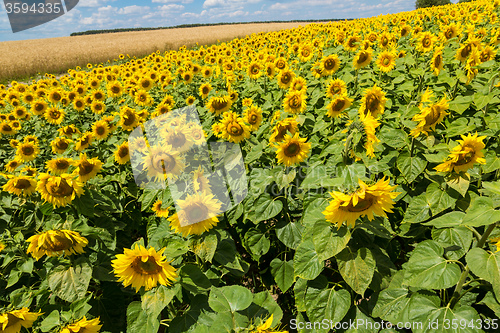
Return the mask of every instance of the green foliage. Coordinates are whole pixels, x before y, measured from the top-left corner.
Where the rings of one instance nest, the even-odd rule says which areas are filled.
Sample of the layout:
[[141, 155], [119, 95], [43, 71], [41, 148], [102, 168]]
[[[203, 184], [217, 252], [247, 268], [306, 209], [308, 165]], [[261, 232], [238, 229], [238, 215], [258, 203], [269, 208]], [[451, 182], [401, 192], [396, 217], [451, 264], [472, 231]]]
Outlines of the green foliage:
[[438, 6], [449, 4], [451, 4], [451, 1], [449, 0], [417, 0], [415, 4], [415, 7], [416, 9], [429, 7]]

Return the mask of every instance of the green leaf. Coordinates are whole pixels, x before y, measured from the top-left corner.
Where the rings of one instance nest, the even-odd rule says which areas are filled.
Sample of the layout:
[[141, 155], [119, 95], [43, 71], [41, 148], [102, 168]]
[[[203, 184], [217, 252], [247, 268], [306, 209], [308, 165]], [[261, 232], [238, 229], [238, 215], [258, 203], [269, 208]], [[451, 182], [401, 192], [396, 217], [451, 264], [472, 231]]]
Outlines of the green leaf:
[[88, 288], [92, 273], [92, 269], [88, 263], [82, 260], [77, 260], [74, 266], [70, 267], [60, 265], [54, 268], [48, 275], [47, 279], [49, 287], [54, 293], [56, 295], [62, 299], [69, 302], [73, 302], [80, 298], [84, 297]]
[[457, 198], [452, 197], [445, 191], [441, 189], [439, 185], [435, 183], [431, 183], [427, 188], [426, 193], [426, 200], [430, 208], [433, 215], [436, 215], [445, 210], [449, 208], [456, 202]]
[[436, 218], [424, 223], [423, 224], [427, 226], [434, 226], [437, 228], [443, 228], [454, 227], [458, 226], [462, 224], [462, 221], [465, 216], [464, 212], [457, 211], [453, 211]]
[[348, 229], [344, 224], [339, 230], [329, 222], [325, 221], [319, 221], [314, 224], [313, 231], [313, 242], [317, 253], [320, 260], [325, 260], [334, 256], [343, 250], [347, 245], [351, 237], [350, 231]]
[[255, 228], [250, 228], [245, 234], [244, 239], [246, 247], [250, 249], [251, 253], [258, 259], [260, 256], [264, 255], [269, 251], [270, 247], [270, 242], [268, 238], [259, 230]]
[[94, 217], [94, 207], [95, 203], [93, 198], [89, 191], [85, 191], [82, 195], [78, 197], [78, 195], [72, 202], [72, 203], [80, 214], [90, 217]]
[[241, 286], [235, 285], [218, 288], [211, 287], [208, 301], [209, 305], [214, 311], [218, 312], [222, 312], [229, 311], [233, 313], [238, 311], [244, 310], [249, 307], [252, 302], [253, 298], [251, 291]]
[[428, 162], [418, 154], [410, 157], [410, 153], [405, 151], [398, 156], [397, 161], [397, 167], [401, 172], [407, 181], [408, 183], [412, 183], [425, 169]]
[[497, 317], [500, 317], [500, 304], [496, 299], [494, 295], [491, 291], [488, 291], [485, 296], [478, 304], [483, 304], [485, 305], [493, 311]]
[[349, 286], [358, 294], [363, 295], [371, 282], [375, 271], [376, 263], [370, 250], [366, 248], [361, 248], [356, 251], [358, 252], [353, 252], [351, 248], [348, 247], [339, 253], [336, 257], [340, 273]]
[[[415, 333], [425, 332], [440, 333], [474, 333], [481, 332], [480, 327], [478, 324], [481, 320], [475, 309], [469, 306], [464, 306], [456, 309], [452, 309], [448, 307], [438, 307], [438, 305], [425, 313], [423, 313], [418, 317], [414, 318], [414, 321], [422, 322], [422, 329], [414, 330]], [[466, 322], [466, 326], [462, 324]], [[469, 324], [473, 322], [473, 326]]]
[[304, 228], [299, 222], [290, 222], [283, 227], [275, 229], [277, 237], [284, 245], [288, 247], [293, 249], [297, 249], [301, 241]]
[[214, 234], [208, 234], [205, 236], [200, 238], [196, 238], [191, 241], [190, 247], [195, 254], [202, 259], [211, 263], [218, 245], [217, 240], [217, 236]]
[[268, 318], [272, 313], [273, 317], [273, 321], [271, 327], [274, 327], [281, 323], [281, 320], [283, 316], [283, 312], [280, 307], [276, 302], [271, 294], [267, 291], [263, 291], [253, 295], [253, 301], [249, 307], [242, 312], [249, 318]]
[[283, 203], [278, 199], [274, 199], [267, 193], [262, 193], [257, 199], [254, 203], [256, 218], [256, 220], [252, 222], [257, 223], [269, 219], [275, 216], [280, 213], [283, 207]]
[[494, 209], [493, 198], [483, 196], [474, 198], [471, 203], [462, 222], [462, 225], [476, 227], [490, 224], [493, 222], [500, 220], [500, 211]]
[[443, 247], [436, 242], [431, 240], [427, 240], [419, 243], [413, 251], [408, 262], [404, 264], [406, 284], [414, 287], [430, 289], [446, 289], [456, 284], [460, 278], [461, 270], [459, 266], [455, 263], [449, 262], [443, 258], [444, 251]]
[[468, 174], [464, 174], [458, 175], [454, 173], [447, 177], [446, 176], [446, 181], [447, 185], [465, 197], [466, 194], [468, 190], [470, 183], [470, 177]]
[[58, 310], [53, 310], [41, 323], [40, 329], [44, 332], [48, 332], [50, 331], [57, 326], [61, 324]]
[[377, 302], [373, 310], [372, 315], [374, 317], [378, 317], [384, 320], [392, 322], [396, 322], [400, 321], [401, 314], [404, 309], [408, 307], [410, 300], [410, 295], [408, 289], [404, 288], [389, 288], [380, 292], [378, 296]]
[[320, 274], [323, 269], [324, 265], [323, 261], [319, 259], [319, 255], [316, 251], [312, 240], [305, 240], [300, 244], [296, 250], [293, 261], [294, 271], [295, 277], [299, 277], [308, 280], [313, 280]]
[[442, 246], [445, 248], [449, 248], [446, 254], [448, 258], [452, 259], [457, 260], [467, 253], [472, 243], [473, 234], [470, 230], [465, 227], [461, 226], [459, 227], [436, 229], [432, 229], [432, 238]]
[[447, 137], [453, 137], [464, 134], [468, 132], [475, 130], [475, 126], [471, 124], [468, 124], [468, 122], [467, 118], [459, 118], [450, 124], [449, 124], [446, 129]]
[[49, 215], [53, 212], [54, 206], [49, 202], [45, 202], [39, 206], [40, 210], [41, 211], [43, 215]]
[[179, 271], [179, 275], [181, 278], [181, 284], [183, 288], [190, 291], [195, 294], [201, 293], [205, 293], [212, 285], [212, 284], [205, 274], [201, 271], [199, 267], [193, 264], [185, 264]]
[[178, 283], [174, 287], [169, 287], [161, 285], [149, 291], [142, 295], [141, 300], [141, 305], [142, 309], [148, 316], [157, 317], [161, 312], [172, 300], [175, 295], [179, 292], [180, 286]]
[[472, 101], [472, 97], [470, 96], [457, 96], [455, 99], [449, 102], [449, 109], [461, 114], [469, 107]]
[[412, 199], [409, 204], [404, 217], [403, 223], [418, 223], [424, 221], [429, 218], [430, 204], [427, 202], [425, 193], [423, 193], [413, 198]]
[[143, 310], [140, 302], [135, 301], [131, 302], [127, 308], [127, 333], [154, 333], [158, 332], [160, 324], [157, 317], [149, 316]]
[[476, 275], [491, 283], [493, 287], [493, 290], [497, 298], [500, 298], [500, 252], [489, 253], [482, 249], [478, 248], [472, 248], [466, 256], [466, 261], [472, 272]]
[[307, 306], [307, 316], [314, 322], [320, 322], [326, 319], [335, 323], [341, 321], [347, 313], [351, 306], [351, 294], [345, 289], [341, 289], [336, 292], [333, 288], [327, 289], [318, 289], [310, 287], [307, 290], [305, 298]]
[[292, 260], [288, 261], [283, 261], [278, 258], [274, 258], [270, 263], [271, 271], [275, 281], [282, 292], [285, 293], [292, 285], [294, 281], [294, 269]]
[[408, 142], [408, 136], [403, 130], [391, 128], [392, 127], [383, 126], [381, 130], [380, 131], [379, 135], [382, 142], [393, 148], [401, 148], [407, 144]]
[[500, 195], [500, 181], [496, 181], [494, 182], [482, 182], [481, 184], [485, 190], [495, 194]]

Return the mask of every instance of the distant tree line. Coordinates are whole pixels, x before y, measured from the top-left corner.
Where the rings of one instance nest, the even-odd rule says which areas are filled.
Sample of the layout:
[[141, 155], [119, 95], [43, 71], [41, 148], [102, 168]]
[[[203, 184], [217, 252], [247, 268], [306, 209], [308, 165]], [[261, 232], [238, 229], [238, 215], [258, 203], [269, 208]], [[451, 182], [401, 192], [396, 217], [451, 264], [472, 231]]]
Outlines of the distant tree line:
[[124, 32], [139, 31], [160, 30], [164, 29], [185, 28], [205, 26], [231, 25], [236, 24], [243, 24], [266, 23], [280, 23], [315, 22], [325, 22], [336, 21], [353, 20], [351, 19], [321, 19], [317, 20], [302, 20], [280, 21], [263, 21], [241, 22], [204, 23], [184, 24], [168, 27], [137, 28], [126, 28], [110, 29], [94, 30], [90, 30], [82, 32], [75, 32], [70, 34], [70, 36], [92, 35], [95, 34], [111, 33]]

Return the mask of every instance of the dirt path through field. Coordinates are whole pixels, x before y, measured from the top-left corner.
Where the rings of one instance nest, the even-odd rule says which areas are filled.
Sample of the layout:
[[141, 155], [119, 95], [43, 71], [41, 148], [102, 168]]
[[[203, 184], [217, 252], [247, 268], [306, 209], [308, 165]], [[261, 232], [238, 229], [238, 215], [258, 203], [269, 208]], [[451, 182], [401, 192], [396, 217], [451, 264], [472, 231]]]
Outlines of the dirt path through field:
[[60, 73], [77, 66], [84, 66], [89, 62], [95, 64], [118, 58], [119, 54], [127, 54], [139, 56], [143, 56], [159, 50], [176, 49], [182, 45], [191, 46], [197, 42], [201, 45], [212, 44], [218, 41], [227, 41], [237, 37], [242, 37], [253, 33], [275, 31], [307, 25], [303, 22], [295, 23], [275, 23], [241, 24], [184, 28], [130, 32], [113, 33], [94, 35], [18, 41], [0, 42], [1, 55], [0, 60], [0, 80], [32, 77], [38, 73]]

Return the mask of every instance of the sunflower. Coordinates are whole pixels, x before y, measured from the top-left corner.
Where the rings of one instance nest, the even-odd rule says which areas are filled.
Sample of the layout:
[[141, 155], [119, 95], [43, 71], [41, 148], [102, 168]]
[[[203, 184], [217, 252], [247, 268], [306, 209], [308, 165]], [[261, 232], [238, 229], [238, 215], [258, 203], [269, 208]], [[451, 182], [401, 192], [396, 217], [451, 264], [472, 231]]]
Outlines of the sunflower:
[[15, 149], [20, 143], [19, 141], [15, 139], [11, 139], [10, 141], [9, 139], [9, 145], [13, 148]]
[[36, 115], [40, 115], [44, 114], [48, 107], [48, 104], [43, 100], [35, 100], [31, 105], [31, 112]]
[[200, 235], [215, 226], [219, 221], [216, 215], [220, 213], [221, 206], [222, 204], [215, 198], [213, 194], [209, 194], [205, 192], [198, 193], [191, 195], [187, 195], [185, 200], [178, 200], [177, 203], [180, 209], [168, 219], [171, 227], [175, 232], [180, 233], [185, 237], [193, 234]]
[[191, 106], [189, 105], [193, 105], [195, 103], [196, 99], [193, 95], [189, 95], [186, 99], [186, 105]]
[[379, 70], [386, 73], [389, 72], [395, 67], [396, 63], [395, 61], [396, 57], [395, 53], [392, 51], [384, 51], [379, 54], [379, 55], [376, 61], [377, 67], [378, 65]]
[[71, 324], [65, 326], [59, 333], [98, 333], [100, 329], [102, 326], [100, 323], [99, 317], [91, 320], [87, 320], [85, 316], [81, 319]]
[[356, 55], [353, 60], [353, 64], [356, 70], [358, 70], [369, 65], [372, 59], [372, 52], [374, 52], [370, 49], [366, 49], [368, 50], [362, 50], [356, 54]]
[[209, 182], [209, 181], [204, 175], [204, 171], [200, 165], [197, 170], [193, 171], [193, 180], [194, 190], [196, 193], [200, 193], [204, 192], [208, 194], [212, 193], [211, 192], [211, 188]]
[[28, 115], [26, 108], [22, 106], [17, 106], [12, 112], [16, 119], [25, 119]]
[[[423, 133], [423, 134], [428, 135], [429, 130], [435, 130], [436, 125], [442, 122], [444, 117], [449, 114], [445, 111], [449, 108], [448, 100], [444, 96], [439, 102], [431, 104], [425, 107], [423, 101], [419, 106], [421, 112], [413, 117], [412, 120], [418, 122], [417, 126], [409, 132], [412, 136], [416, 137]], [[424, 98], [428, 99], [433, 94], [427, 90], [424, 94]], [[425, 97], [427, 93], [429, 97]]]
[[278, 163], [283, 164], [289, 166], [300, 163], [306, 159], [309, 152], [311, 148], [311, 143], [306, 143], [307, 138], [300, 138], [298, 132], [296, 132], [293, 137], [287, 134], [285, 136], [283, 140], [277, 147], [276, 156]]
[[387, 217], [386, 212], [392, 213], [392, 209], [394, 205], [394, 200], [400, 193], [392, 191], [398, 186], [389, 186], [389, 180], [384, 178], [370, 187], [361, 180], [358, 181], [359, 185], [359, 189], [355, 192], [349, 195], [341, 192], [334, 191], [329, 194], [333, 197], [323, 213], [328, 221], [337, 225], [338, 229], [345, 221], [348, 227], [354, 227], [356, 221], [359, 217], [368, 216], [370, 221], [374, 219], [374, 214], [383, 217]]
[[496, 55], [496, 51], [490, 46], [486, 46], [480, 51], [480, 55], [479, 57], [481, 62], [485, 62], [490, 60], [494, 60]]
[[71, 124], [72, 125], [65, 126], [58, 129], [59, 135], [61, 135], [70, 138], [75, 134], [81, 134], [81, 133], [77, 127], [75, 125]]
[[187, 126], [182, 125], [180, 126], [170, 127], [166, 127], [162, 128], [160, 135], [166, 144], [170, 146], [175, 151], [180, 152], [184, 152], [188, 150], [192, 147], [193, 142], [191, 139]]
[[208, 110], [216, 115], [219, 115], [227, 111], [231, 108], [232, 103], [230, 97], [226, 95], [227, 96], [217, 97], [215, 96], [210, 98], [206, 106]]
[[258, 61], [255, 61], [251, 62], [247, 69], [247, 74], [250, 78], [255, 80], [259, 78], [262, 74], [262, 66]]
[[55, 206], [65, 206], [70, 203], [77, 195], [78, 197], [84, 192], [82, 183], [72, 178], [75, 176], [68, 174], [63, 174], [59, 176], [53, 176], [47, 173], [41, 173], [39, 176], [37, 186], [37, 190], [41, 195], [42, 199], [53, 204]]
[[292, 83], [294, 78], [295, 78], [295, 73], [289, 69], [285, 69], [281, 71], [277, 77], [278, 86], [283, 89], [288, 89]]
[[304, 94], [306, 93], [307, 89], [307, 82], [305, 78], [299, 76], [293, 79], [290, 88], [291, 90], [300, 92]]
[[120, 97], [123, 93], [123, 87], [121, 83], [117, 81], [112, 81], [114, 82], [109, 82], [106, 88], [107, 88], [107, 92], [108, 96], [113, 97]]
[[204, 99], [205, 99], [209, 96], [208, 95], [212, 89], [212, 87], [210, 83], [205, 83], [201, 85], [200, 84], [199, 92], [200, 96]]
[[150, 95], [146, 91], [142, 90], [138, 90], [135, 94], [134, 98], [134, 102], [138, 105], [143, 106], [150, 106], [153, 102], [153, 100]]
[[52, 90], [48, 92], [47, 97], [49, 101], [55, 104], [59, 103], [63, 97], [63, 95], [61, 91], [57, 90]]
[[97, 175], [97, 174], [102, 168], [103, 163], [97, 158], [88, 159], [86, 153], [80, 154], [80, 159], [75, 161], [74, 165], [76, 168], [73, 173], [78, 176], [78, 180], [82, 183], [86, 182]]
[[190, 123], [189, 125], [188, 123], [188, 127], [187, 131], [191, 139], [195, 144], [200, 145], [204, 144], [206, 136], [205, 132], [203, 131], [202, 127], [195, 123]]
[[61, 154], [65, 152], [68, 148], [72, 140], [67, 139], [65, 138], [59, 137], [57, 138], [51, 142], [52, 152]]
[[75, 148], [76, 151], [81, 151], [89, 147], [92, 143], [94, 138], [92, 132], [84, 132], [81, 137], [76, 141]]
[[56, 107], [49, 107], [45, 112], [44, 116], [47, 121], [52, 124], [59, 124], [63, 121], [65, 114], [63, 110]]
[[425, 53], [433, 50], [438, 39], [437, 37], [430, 32], [426, 31], [421, 33], [419, 37], [417, 39], [417, 45], [416, 49], [420, 51], [421, 52]]
[[296, 114], [299, 113], [303, 113], [306, 109], [307, 104], [306, 103], [306, 95], [301, 92], [297, 91], [289, 91], [286, 96], [283, 102], [284, 111], [290, 113]]
[[84, 110], [86, 106], [85, 100], [84, 99], [80, 97], [76, 97], [73, 101], [73, 106], [75, 110], [80, 112]]
[[0, 241], [0, 252], [4, 250], [6, 248], [5, 244]]
[[298, 123], [296, 119], [294, 118], [287, 118], [277, 122], [273, 129], [272, 133], [269, 140], [270, 143], [274, 143], [283, 141], [287, 132], [291, 133], [292, 135], [296, 133], [298, 129]]
[[65, 173], [66, 173], [70, 166], [74, 164], [73, 160], [69, 158], [61, 157], [62, 158], [53, 159], [46, 162], [47, 170], [52, 173], [58, 175]]
[[253, 330], [249, 332], [251, 333], [288, 333], [288, 331], [277, 331], [277, 328], [271, 328], [273, 320], [273, 314], [271, 314], [269, 318], [261, 324], [254, 328], [256, 329]]
[[257, 130], [262, 122], [263, 119], [262, 114], [262, 109], [254, 105], [253, 105], [246, 109], [244, 113], [244, 117], [245, 121], [249, 124], [250, 130], [253, 131]]
[[378, 40], [379, 40], [379, 45], [381, 49], [385, 49], [389, 47], [391, 44], [393, 40], [393, 36], [389, 33], [387, 32], [383, 32], [380, 36]]
[[275, 76], [276, 72], [274, 63], [267, 63], [264, 70], [266, 74], [267, 77], [271, 79]]
[[148, 176], [153, 178], [158, 181], [168, 178], [175, 179], [184, 171], [185, 167], [184, 161], [182, 159], [169, 145], [165, 145], [161, 146], [153, 146], [149, 148], [149, 154], [144, 157], [144, 165], [143, 170], [146, 171]]
[[359, 36], [354, 35], [352, 36], [351, 36], [344, 41], [344, 47], [347, 51], [352, 52], [356, 51], [359, 47], [361, 42], [361, 40]]
[[163, 204], [161, 200], [157, 200], [152, 206], [151, 208], [154, 213], [155, 211], [156, 216], [161, 217], [168, 218], [170, 206], [166, 208], [162, 208], [162, 204]]
[[32, 327], [33, 323], [42, 313], [29, 312], [29, 308], [24, 307], [23, 308], [16, 310], [7, 311], [0, 314], [0, 332], [5, 333], [16, 333], [21, 332], [22, 327], [27, 328]]
[[336, 72], [339, 68], [341, 63], [337, 55], [336, 54], [332, 54], [321, 59], [320, 64], [320, 68], [322, 71], [323, 75], [330, 75]]
[[385, 105], [387, 100], [383, 91], [375, 84], [372, 88], [366, 89], [363, 93], [362, 103], [359, 109], [359, 114], [364, 114], [371, 113], [372, 117], [377, 117], [384, 113]]
[[19, 167], [23, 162], [23, 161], [19, 159], [17, 157], [10, 161], [5, 164], [5, 168], [8, 172], [13, 173], [17, 167]]
[[132, 249], [124, 249], [124, 253], [116, 255], [116, 259], [112, 260], [112, 265], [115, 275], [119, 278], [118, 282], [123, 281], [123, 285], [126, 287], [130, 285], [138, 292], [143, 286], [145, 290], [149, 290], [160, 284], [168, 287], [174, 281], [178, 278], [175, 268], [171, 266], [167, 259], [163, 254], [165, 247], [157, 252], [152, 246], [147, 250], [144, 246], [135, 244]]
[[37, 181], [31, 177], [25, 176], [16, 176], [15, 178], [9, 179], [5, 185], [3, 186], [3, 190], [18, 196], [30, 196], [36, 189]]
[[482, 150], [486, 147], [483, 141], [487, 136], [478, 137], [477, 133], [473, 135], [470, 132], [467, 136], [461, 135], [462, 140], [458, 140], [459, 145], [453, 148], [450, 153], [447, 160], [443, 163], [438, 165], [434, 169], [440, 172], [450, 172], [454, 171], [458, 173], [462, 171], [466, 171], [476, 163], [482, 164], [486, 164]]
[[149, 91], [154, 86], [154, 82], [149, 78], [148, 77], [144, 77], [140, 79], [138, 83], [139, 88], [145, 91]]
[[443, 70], [444, 63], [443, 62], [443, 52], [442, 54], [443, 48], [437, 48], [435, 51], [431, 60], [431, 69], [436, 76], [439, 75], [440, 71]]
[[375, 136], [375, 130], [380, 124], [369, 112], [367, 115], [363, 114], [359, 115], [361, 121], [364, 127], [366, 137], [364, 147], [366, 151], [366, 155], [370, 157], [375, 157], [374, 152], [373, 145], [381, 141]]
[[23, 142], [25, 143], [20, 143], [17, 147], [16, 151], [16, 155], [20, 160], [25, 161], [31, 161], [35, 159], [36, 157], [40, 152], [38, 145], [32, 142]]
[[29, 166], [25, 166], [21, 171], [21, 173], [22, 173], [29, 177], [34, 177], [36, 176], [38, 172], [37, 169], [34, 168]]
[[118, 124], [124, 129], [124, 130], [129, 131], [133, 130], [139, 123], [139, 118], [135, 111], [131, 108], [127, 106], [121, 108], [120, 115], [120, 120]]
[[299, 49], [298, 51], [298, 55], [300, 59], [302, 62], [306, 62], [312, 59], [314, 55], [314, 49], [312, 45], [310, 44], [302, 44]]
[[336, 80], [330, 80], [330, 81], [326, 90], [326, 97], [329, 98], [333, 98], [338, 95], [343, 95], [347, 93], [346, 84], [343, 80], [339, 79], [334, 79]]
[[96, 114], [101, 114], [105, 112], [106, 110], [106, 105], [101, 101], [94, 101], [90, 106], [92, 112], [93, 112]]
[[88, 241], [85, 237], [81, 236], [79, 232], [68, 230], [49, 230], [32, 236], [26, 240], [30, 243], [26, 252], [31, 254], [37, 261], [45, 255], [49, 257], [62, 255], [81, 254], [85, 252], [83, 248], [88, 245]]
[[92, 91], [90, 95], [92, 99], [92, 100], [97, 101], [101, 101], [101, 102], [105, 100], [106, 99], [106, 95], [103, 90], [97, 89], [99, 90]]
[[130, 159], [130, 154], [128, 142], [127, 141], [116, 147], [114, 154], [114, 158], [117, 163], [121, 165], [126, 164]]
[[326, 106], [327, 110], [327, 116], [332, 117], [330, 118], [337, 117], [346, 109], [351, 106], [353, 100], [351, 99], [346, 95], [336, 95], [328, 105]]
[[244, 123], [244, 119], [240, 117], [233, 112], [226, 112], [224, 116], [220, 123], [221, 123], [221, 137], [231, 142], [238, 143], [250, 137], [250, 128]]
[[0, 133], [6, 135], [14, 135], [17, 131], [11, 123], [6, 121], [4, 121], [0, 123]]
[[92, 132], [93, 136], [99, 140], [106, 139], [109, 134], [109, 127], [108, 123], [104, 120], [100, 120], [98, 121], [92, 125]]

